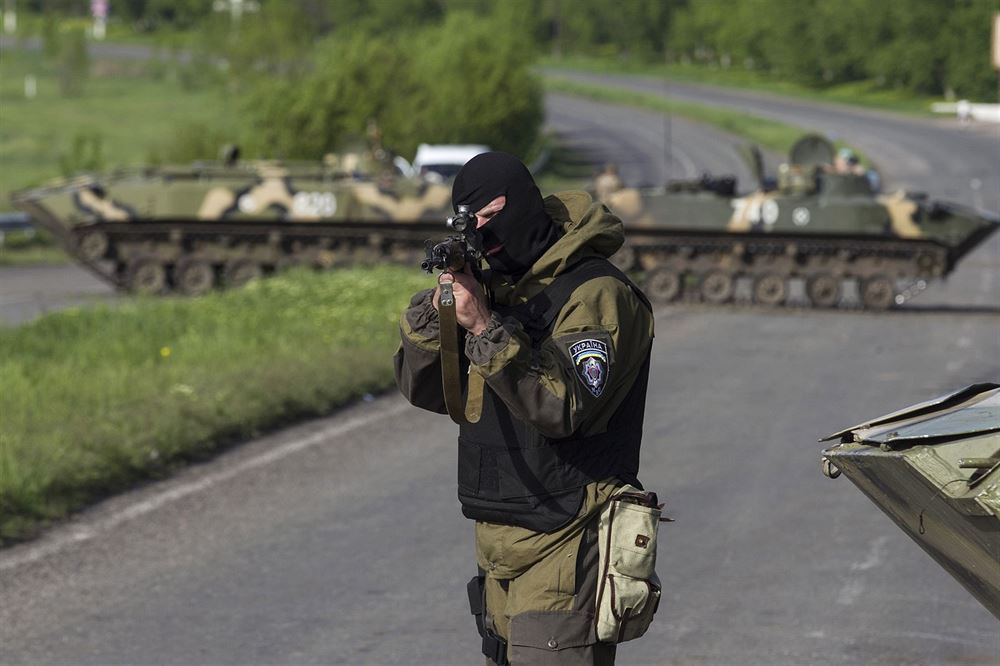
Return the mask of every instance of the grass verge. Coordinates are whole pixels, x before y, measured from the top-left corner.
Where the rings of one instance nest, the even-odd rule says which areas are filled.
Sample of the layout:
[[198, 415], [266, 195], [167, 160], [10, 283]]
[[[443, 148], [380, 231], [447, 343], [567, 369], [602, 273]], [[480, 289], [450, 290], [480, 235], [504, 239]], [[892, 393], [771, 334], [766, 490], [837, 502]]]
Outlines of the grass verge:
[[536, 183], [543, 194], [567, 190], [585, 189], [590, 185], [594, 175], [595, 165], [584, 155], [580, 151], [552, 136], [545, 136], [544, 140], [548, 151], [548, 158], [544, 166], [535, 176]]
[[[70, 97], [60, 91], [60, 65], [45, 58], [42, 53], [15, 49], [4, 49], [0, 93], [3, 120], [0, 125], [0, 210], [11, 210], [10, 194], [17, 189], [36, 185], [53, 178], [85, 171], [97, 171], [166, 160], [172, 154], [199, 140], [198, 131], [214, 137], [213, 132], [226, 132], [235, 141], [245, 124], [236, 107], [235, 97], [197, 77], [207, 78], [209, 74], [199, 74], [195, 65], [182, 65], [168, 57], [144, 61], [92, 60], [80, 94]], [[26, 80], [34, 77], [36, 97], [25, 96]]]
[[8, 233], [0, 247], [0, 267], [17, 266], [52, 265], [63, 265], [71, 262], [70, 257], [58, 247], [46, 233], [27, 233], [18, 231]]
[[[574, 95], [598, 101], [637, 107], [675, 115], [694, 121], [705, 123], [746, 139], [766, 149], [786, 154], [798, 138], [812, 130], [753, 115], [715, 107], [665, 98], [657, 94], [631, 91], [597, 85], [582, 83], [550, 75], [543, 78], [548, 91]], [[864, 164], [870, 164], [863, 153], [852, 147]], [[834, 141], [835, 147], [847, 146], [844, 142]]]
[[205, 457], [228, 443], [299, 418], [323, 414], [358, 397], [389, 387], [393, 380], [391, 357], [398, 340], [396, 321], [410, 294], [427, 286], [428, 278], [412, 268], [382, 266], [372, 269], [348, 269], [331, 273], [293, 272], [237, 290], [194, 299], [153, 299], [50, 314], [22, 327], [0, 331], [0, 544], [29, 537], [39, 526], [85, 504], [145, 480], [165, 476], [182, 462]]
[[765, 72], [734, 67], [726, 68], [689, 64], [652, 64], [632, 63], [614, 59], [574, 56], [561, 58], [543, 58], [539, 64], [545, 66], [572, 69], [584, 72], [633, 74], [686, 83], [698, 83], [749, 90], [821, 102], [829, 102], [932, 117], [930, 105], [943, 100], [937, 97], [921, 96], [900, 89], [886, 88], [871, 80], [846, 83], [818, 89], [786, 81]]

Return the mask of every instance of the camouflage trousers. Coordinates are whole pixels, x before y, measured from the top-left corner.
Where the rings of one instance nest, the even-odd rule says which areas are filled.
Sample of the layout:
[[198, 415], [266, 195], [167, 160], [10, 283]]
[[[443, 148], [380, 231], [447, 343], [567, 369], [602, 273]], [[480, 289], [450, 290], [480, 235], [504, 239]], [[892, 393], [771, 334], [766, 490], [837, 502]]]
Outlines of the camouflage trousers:
[[[599, 510], [620, 482], [591, 484], [579, 517], [569, 525], [553, 534], [536, 534], [520, 528], [509, 528], [481, 523], [477, 524], [477, 555], [481, 573], [482, 621], [486, 629], [507, 642], [506, 658], [512, 666], [614, 665], [616, 646], [596, 642], [595, 616], [599, 553], [597, 533]], [[496, 661], [487, 656], [487, 664], [504, 664], [502, 655]]]

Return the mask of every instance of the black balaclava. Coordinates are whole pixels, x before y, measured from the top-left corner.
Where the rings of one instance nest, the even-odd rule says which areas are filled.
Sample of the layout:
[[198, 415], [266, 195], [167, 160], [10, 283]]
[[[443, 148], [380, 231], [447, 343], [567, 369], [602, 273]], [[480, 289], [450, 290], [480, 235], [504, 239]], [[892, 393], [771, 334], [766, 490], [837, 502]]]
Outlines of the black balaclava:
[[560, 236], [560, 232], [544, 209], [542, 197], [529, 171], [517, 157], [503, 152], [487, 152], [474, 157], [458, 172], [453, 186], [452, 201], [456, 211], [459, 205], [467, 205], [471, 213], [476, 213], [498, 196], [506, 195], [506, 206], [479, 230], [482, 235], [485, 258], [492, 269], [513, 282], [517, 282]]

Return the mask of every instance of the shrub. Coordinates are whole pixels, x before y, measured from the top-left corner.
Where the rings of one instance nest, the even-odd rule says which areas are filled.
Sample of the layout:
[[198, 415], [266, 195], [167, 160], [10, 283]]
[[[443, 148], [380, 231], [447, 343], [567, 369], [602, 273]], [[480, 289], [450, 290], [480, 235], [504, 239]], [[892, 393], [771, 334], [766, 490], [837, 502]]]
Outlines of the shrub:
[[327, 38], [318, 47], [310, 70], [296, 78], [262, 81], [248, 97], [246, 107], [267, 154], [290, 158], [317, 158], [342, 146], [349, 137], [362, 135], [369, 120], [375, 119], [382, 130], [385, 145], [402, 154], [413, 155], [419, 142], [476, 142], [523, 155], [534, 141], [543, 118], [542, 91], [539, 81], [529, 69], [532, 47], [510, 21], [501, 17], [482, 18], [459, 12], [450, 14], [443, 24], [417, 31], [414, 35], [377, 37], [357, 30]]

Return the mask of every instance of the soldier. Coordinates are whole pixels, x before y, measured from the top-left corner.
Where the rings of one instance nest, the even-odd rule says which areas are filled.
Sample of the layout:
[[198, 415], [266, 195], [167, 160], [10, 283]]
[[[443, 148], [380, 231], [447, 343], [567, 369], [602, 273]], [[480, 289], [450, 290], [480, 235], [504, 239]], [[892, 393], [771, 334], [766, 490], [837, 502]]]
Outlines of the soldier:
[[[465, 393], [482, 390], [482, 418], [459, 428], [458, 493], [464, 515], [474, 520], [479, 575], [469, 583], [469, 597], [489, 664], [614, 664], [615, 645], [597, 642], [594, 623], [598, 570], [597, 517], [614, 492], [626, 483], [639, 487], [637, 472], [653, 324], [649, 302], [629, 280], [606, 260], [624, 243], [622, 222], [584, 192], [563, 192], [543, 199], [526, 167], [514, 156], [492, 151], [472, 158], [457, 175], [452, 192], [453, 206], [468, 205], [476, 217], [490, 271], [485, 273], [486, 293], [470, 272], [442, 275], [441, 280], [453, 282], [458, 323], [463, 330], [465, 363], [471, 377]], [[445, 414], [439, 353], [438, 289], [418, 292], [401, 318], [401, 345], [395, 359], [397, 386], [413, 405]]]
[[845, 175], [852, 175], [865, 176], [868, 181], [869, 188], [873, 192], [879, 192], [881, 183], [879, 173], [873, 169], [867, 169], [860, 161], [856, 153], [852, 149], [844, 147], [840, 149], [837, 154], [834, 162], [833, 169], [834, 173]]
[[600, 172], [595, 178], [594, 182], [595, 192], [599, 201], [607, 204], [612, 195], [622, 189], [624, 185], [619, 175], [617, 166], [613, 163], [607, 163], [601, 173]]
[[834, 172], [839, 174], [864, 175], [866, 170], [853, 150], [845, 147], [840, 149], [837, 154], [834, 163]]

